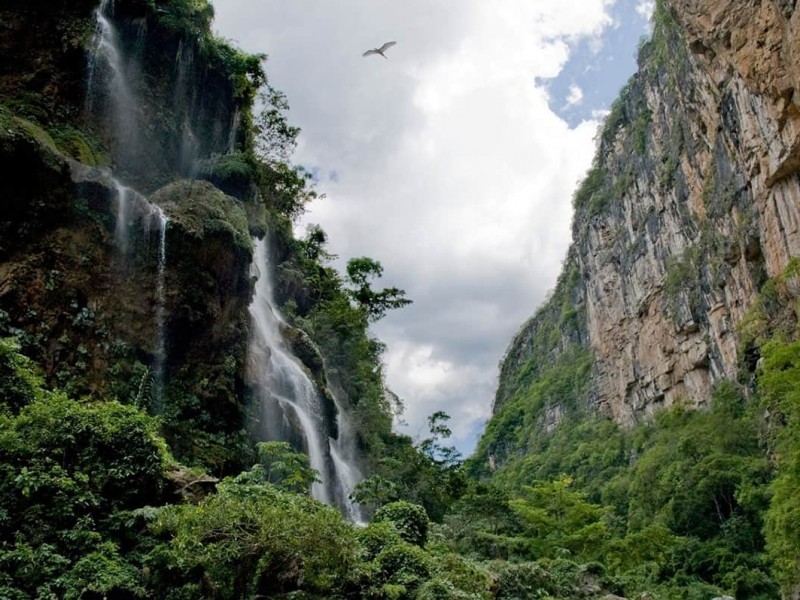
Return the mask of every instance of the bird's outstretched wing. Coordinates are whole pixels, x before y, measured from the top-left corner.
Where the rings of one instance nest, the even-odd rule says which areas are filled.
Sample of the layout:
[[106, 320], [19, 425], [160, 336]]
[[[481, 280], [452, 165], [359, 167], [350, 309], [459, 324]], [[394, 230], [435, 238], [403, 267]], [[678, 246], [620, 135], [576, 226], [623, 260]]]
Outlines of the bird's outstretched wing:
[[383, 53], [389, 48], [395, 45], [397, 41], [391, 41], [383, 44], [381, 47], [368, 50], [361, 55], [365, 57], [371, 55], [377, 54], [383, 56], [385, 59], [386, 57]]

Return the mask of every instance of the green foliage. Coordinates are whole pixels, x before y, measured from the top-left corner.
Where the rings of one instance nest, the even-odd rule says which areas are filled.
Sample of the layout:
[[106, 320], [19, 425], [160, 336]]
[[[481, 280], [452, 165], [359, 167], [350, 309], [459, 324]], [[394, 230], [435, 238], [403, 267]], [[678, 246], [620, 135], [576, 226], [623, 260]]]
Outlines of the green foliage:
[[452, 433], [446, 423], [451, 417], [446, 413], [442, 411], [437, 411], [428, 417], [428, 424], [431, 437], [424, 439], [419, 443], [418, 447], [421, 453], [430, 458], [433, 464], [446, 468], [457, 467], [461, 465], [461, 456], [455, 447], [450, 446], [446, 447], [439, 443], [441, 439], [446, 439], [450, 437]]
[[800, 342], [782, 343], [776, 340], [766, 344], [762, 349], [763, 365], [757, 382], [764, 404], [773, 421], [782, 424], [771, 432], [770, 438], [776, 455], [778, 472], [771, 488], [773, 495], [766, 517], [766, 535], [769, 553], [773, 561], [776, 576], [784, 589], [788, 590], [797, 585], [800, 575], [800, 502], [797, 495], [797, 490], [800, 483]]
[[495, 485], [483, 483], [473, 483], [466, 491], [452, 506], [445, 519], [446, 537], [453, 550], [467, 556], [471, 556], [483, 559], [507, 559], [522, 557], [524, 542], [515, 536], [522, 527], [517, 514], [510, 505], [510, 497], [508, 493]]
[[465, 490], [466, 480], [459, 456], [454, 448], [445, 448], [438, 443], [439, 437], [451, 435], [449, 430], [443, 423], [450, 417], [438, 411], [429, 420], [432, 436], [422, 441], [415, 447], [409, 437], [401, 436], [387, 436], [382, 440], [383, 456], [373, 467], [373, 475], [357, 485], [354, 494], [356, 500], [369, 506], [402, 500], [420, 505], [433, 521], [442, 521], [449, 507]]
[[108, 164], [108, 158], [98, 141], [84, 132], [71, 126], [66, 125], [57, 128], [51, 129], [50, 133], [58, 150], [64, 154], [86, 165], [93, 166], [104, 166]]
[[[29, 363], [18, 359], [14, 366], [24, 401], [17, 414], [0, 414], [0, 575], [0, 590], [11, 597], [49, 597], [78, 598], [87, 592], [128, 594], [132, 597], [144, 596], [137, 568], [122, 556], [121, 541], [114, 536], [110, 524], [115, 513], [136, 508], [149, 501], [159, 502], [165, 486], [165, 470], [169, 460], [164, 441], [158, 436], [156, 422], [136, 408], [123, 406], [115, 402], [79, 403], [43, 390]], [[4, 341], [3, 350], [10, 349]]]
[[551, 583], [551, 576], [545, 569], [536, 563], [527, 562], [519, 563], [496, 562], [490, 566], [497, 579], [497, 593], [495, 597], [499, 599], [520, 600], [526, 598], [535, 599], [551, 597], [548, 591]]
[[[709, 411], [688, 411], [678, 406], [659, 414], [655, 422], [624, 433], [611, 422], [577, 413], [568, 416], [551, 432], [544, 431], [540, 420], [524, 418], [546, 410], [547, 403], [510, 401], [499, 414], [513, 409], [518, 429], [516, 440], [527, 440], [525, 457], [507, 460], [492, 479], [509, 487], [507, 491], [484, 487], [466, 494], [446, 519], [456, 549], [488, 558], [544, 559], [568, 556], [577, 563], [600, 559], [627, 595], [649, 590], [659, 597], [700, 597], [710, 591], [751, 598], [774, 598], [775, 584], [770, 575], [762, 530], [764, 513], [769, 504], [772, 470], [759, 444], [759, 418], [755, 404], [745, 402], [736, 386], [724, 383], [715, 392]], [[489, 424], [486, 435], [496, 435]], [[543, 382], [548, 370], [533, 386]]]
[[525, 532], [530, 539], [530, 553], [535, 558], [551, 556], [557, 556], [565, 551], [567, 555], [579, 557], [588, 560], [602, 556], [602, 547], [609, 535], [606, 524], [602, 520], [605, 510], [601, 507], [587, 502], [585, 494], [570, 489], [572, 481], [567, 475], [551, 482], [544, 482], [523, 488], [523, 497], [511, 502], [512, 507], [519, 517]]
[[[525, 324], [517, 334], [501, 364], [499, 384], [495, 402], [495, 413], [511, 399], [517, 396], [534, 383], [539, 375], [559, 361], [569, 362], [574, 359], [578, 365], [582, 359], [576, 358], [585, 351], [579, 341], [586, 336], [586, 322], [585, 305], [582, 298], [580, 269], [574, 254], [569, 254], [550, 300], [538, 309], [534, 317]], [[575, 377], [576, 384], [581, 385], [581, 380]], [[483, 457], [480, 448], [476, 456]]]
[[369, 335], [367, 311], [354, 302], [340, 275], [325, 263], [332, 257], [325, 249], [326, 235], [319, 227], [311, 227], [305, 240], [290, 239], [290, 227], [278, 231], [289, 251], [278, 269], [277, 295], [284, 298], [283, 309], [295, 326], [307, 333], [325, 358], [325, 369], [328, 380], [349, 400], [351, 415], [362, 448], [369, 459], [392, 454], [389, 444], [404, 454], [406, 450], [391, 432], [392, 400], [385, 390], [381, 357], [384, 345]]
[[403, 501], [397, 501], [386, 504], [378, 509], [373, 518], [373, 522], [379, 523], [384, 522], [391, 523], [398, 531], [402, 539], [409, 543], [422, 547], [426, 543], [428, 528], [428, 517], [423, 507]]
[[21, 354], [18, 342], [12, 338], [0, 338], [0, 413], [7, 411], [17, 413], [24, 406], [29, 404], [42, 395], [43, 380], [36, 372], [33, 363], [25, 356]]
[[267, 80], [261, 65], [266, 56], [245, 53], [233, 47], [225, 41], [213, 35], [211, 25], [214, 14], [213, 6], [206, 0], [147, 0], [159, 25], [176, 34], [184, 40], [196, 43], [201, 55], [210, 65], [215, 67], [231, 81], [234, 97], [248, 104], [252, 102], [258, 90]]
[[431, 574], [431, 562], [429, 556], [419, 547], [401, 540], [388, 544], [382, 548], [373, 561], [366, 566], [366, 579], [363, 584], [365, 598], [392, 598], [401, 599], [414, 597], [413, 593]]
[[576, 346], [565, 350], [550, 368], [538, 374], [530, 372], [539, 367], [533, 357], [524, 364], [519, 374], [521, 381], [532, 380], [528, 387], [522, 387], [505, 403], [488, 424], [474, 456], [469, 461], [467, 467], [469, 472], [476, 474], [484, 472], [491, 460], [501, 464], [516, 462], [511, 456], [514, 449], [529, 449], [543, 425], [543, 418], [548, 409], [565, 417], [583, 408], [589, 392], [588, 384], [591, 365], [591, 355], [587, 350]]
[[154, 6], [159, 17], [159, 22], [164, 26], [189, 38], [196, 38], [205, 35], [210, 29], [214, 14], [214, 10], [210, 3], [205, 0], [151, 0], [151, 4]]
[[630, 96], [632, 84], [634, 80], [635, 76], [628, 81], [628, 83], [621, 90], [617, 99], [613, 102], [609, 113], [604, 122], [600, 138], [601, 145], [599, 150], [602, 152], [606, 148], [612, 145], [620, 129], [627, 125], [630, 120], [626, 106]]
[[[702, 288], [701, 286], [702, 268], [701, 262], [707, 259], [702, 252], [700, 245], [687, 247], [678, 257], [671, 257], [667, 262], [664, 284], [665, 297], [668, 311], [672, 319], [681, 324], [681, 319], [690, 318], [698, 314], [700, 308]], [[683, 302], [687, 302], [688, 314], [682, 310]]]
[[240, 252], [250, 256], [252, 252], [252, 239], [249, 233], [247, 216], [241, 204], [206, 182], [183, 180], [172, 183], [158, 191], [152, 198], [161, 205], [171, 208], [170, 219], [179, 225], [196, 242], [210, 243], [210, 239], [219, 236], [229, 237], [231, 244]]
[[269, 483], [281, 489], [297, 493], [307, 493], [313, 483], [320, 481], [316, 470], [310, 467], [308, 456], [293, 450], [290, 444], [283, 442], [258, 442], [257, 447], [259, 463], [248, 471], [241, 474], [235, 479], [236, 483], [249, 483], [258, 484]]
[[667, 3], [663, 0], [656, 0], [653, 18], [653, 32], [650, 42], [640, 46], [638, 61], [640, 66], [658, 71], [666, 71], [669, 85], [676, 87], [688, 71], [689, 65], [689, 60], [687, 44], [682, 35], [682, 30], [673, 16]]
[[283, 162], [265, 163], [258, 163], [256, 175], [256, 180], [267, 207], [292, 221], [296, 221], [304, 212], [307, 204], [313, 200], [320, 197], [316, 192], [311, 184], [312, 174], [301, 166], [292, 166]]
[[604, 168], [595, 164], [589, 171], [577, 189], [573, 197], [573, 205], [576, 210], [582, 209], [586, 209], [589, 214], [597, 214], [601, 212], [608, 206], [610, 199], [607, 188], [607, 183], [608, 175]]
[[366, 257], [350, 259], [347, 264], [347, 281], [350, 285], [348, 292], [357, 305], [366, 312], [369, 319], [374, 321], [383, 317], [388, 310], [402, 307], [411, 304], [411, 300], [404, 298], [405, 292], [395, 287], [386, 288], [376, 293], [371, 287], [370, 280], [374, 278], [380, 278], [383, 272], [381, 264], [376, 260]]
[[[272, 486], [226, 481], [219, 485], [218, 492], [197, 504], [166, 507], [158, 512], [153, 528], [158, 535], [169, 536], [169, 544], [157, 554], [157, 570], [162, 579], [156, 582], [156, 587], [165, 590], [184, 587], [188, 598], [239, 598], [268, 593], [286, 593], [297, 589], [323, 595], [343, 584], [343, 579], [355, 564], [357, 547], [354, 532], [335, 509], [323, 505], [305, 496], [284, 492]], [[200, 581], [199, 589], [192, 587]]]
[[792, 258], [783, 273], [765, 282], [756, 298], [738, 325], [741, 341], [740, 348], [751, 349], [767, 345], [771, 341], [779, 343], [793, 339], [798, 333], [798, 315], [800, 311], [798, 304], [797, 289], [800, 272], [800, 261]]
[[296, 141], [301, 129], [294, 126], [289, 125], [286, 114], [290, 108], [285, 94], [266, 84], [260, 91], [258, 99], [263, 108], [254, 121], [255, 145], [255, 153], [258, 158], [265, 163], [271, 165], [278, 163], [288, 164], [290, 157], [296, 146]]
[[226, 155], [212, 157], [199, 163], [198, 168], [198, 176], [210, 181], [219, 187], [225, 188], [244, 189], [253, 180], [255, 173], [255, 167], [249, 155], [243, 152], [234, 152]]

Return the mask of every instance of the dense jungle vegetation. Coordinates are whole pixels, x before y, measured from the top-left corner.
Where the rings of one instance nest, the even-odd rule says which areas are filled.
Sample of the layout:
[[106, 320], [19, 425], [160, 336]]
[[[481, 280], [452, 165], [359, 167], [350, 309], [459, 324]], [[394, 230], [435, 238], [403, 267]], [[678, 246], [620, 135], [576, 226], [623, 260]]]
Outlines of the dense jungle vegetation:
[[[588, 393], [591, 357], [578, 343], [551, 365], [543, 357], [556, 336], [574, 329], [581, 318], [568, 299], [577, 275], [568, 270], [557, 288], [553, 321], [533, 344], [543, 352], [526, 365], [491, 423], [475, 457], [466, 461], [448, 444], [447, 414], [431, 414], [429, 436], [419, 442], [390, 431], [395, 402], [384, 389], [381, 342], [369, 334], [368, 323], [407, 303], [402, 290], [372, 288], [382, 272], [379, 262], [365, 257], [350, 260], [345, 274], [336, 271], [325, 248], [326, 234], [316, 227], [297, 240], [291, 226], [315, 194], [307, 173], [289, 161], [298, 130], [286, 122], [286, 97], [269, 86], [259, 57], [247, 56], [209, 34], [213, 10], [206, 0], [163, 0], [147, 2], [170, 31], [199, 38], [209, 62], [229, 72], [238, 94], [249, 103], [261, 96], [261, 112], [247, 111], [245, 133], [237, 152], [217, 159], [203, 176], [232, 193], [254, 183], [263, 199], [279, 265], [276, 291], [288, 320], [317, 343], [335, 384], [350, 397], [369, 476], [354, 493], [372, 516], [367, 526], [349, 524], [337, 511], [310, 498], [308, 489], [315, 476], [306, 457], [279, 443], [251, 444], [243, 432], [209, 434], [213, 416], [187, 393], [173, 411], [153, 416], [141, 364], [127, 386], [119, 384], [106, 396], [84, 393], [80, 371], [67, 373], [62, 387], [44, 377], [31, 332], [12, 327], [0, 311], [0, 596], [1, 599], [160, 598], [171, 600], [256, 598], [495, 599], [610, 597], [705, 600], [728, 593], [740, 599], [771, 599], [796, 582], [800, 560], [800, 347], [797, 337], [797, 307], [787, 285], [796, 278], [796, 267], [766, 284], [741, 333], [751, 353], [756, 348], [762, 359], [754, 376], [719, 384], [705, 411], [676, 406], [629, 431], [581, 409]], [[41, 97], [4, 98], [0, 123], [11, 135], [36, 135], [60, 154], [102, 165], [105, 148], [70, 115], [55, 114]], [[556, 399], [568, 414], [549, 432], [542, 427], [540, 416]], [[502, 463], [496, 470], [485, 460], [490, 453]], [[597, 185], [591, 175], [583, 186]]]
[[[179, 466], [159, 432], [160, 422], [136, 407], [113, 401], [80, 401], [44, 388], [34, 366], [10, 339], [0, 346], [0, 391], [3, 401], [0, 423], [0, 530], [0, 596], [9, 598], [90, 597], [237, 598], [271, 595], [314, 598], [566, 598], [649, 593], [652, 598], [711, 598], [724, 592], [739, 598], [776, 598], [779, 582], [792, 582], [800, 541], [797, 524], [797, 392], [800, 375], [800, 343], [771, 341], [764, 345], [764, 362], [756, 384], [757, 394], [745, 399], [733, 382], [719, 386], [707, 412], [675, 408], [660, 414], [654, 423], [627, 432], [600, 418], [569, 419], [548, 435], [536, 435], [534, 426], [517, 423], [532, 436], [534, 450], [487, 480], [473, 479], [439, 437], [448, 434], [443, 414], [432, 419], [432, 436], [414, 448], [407, 440], [387, 453], [376, 474], [359, 487], [360, 498], [377, 508], [368, 527], [358, 527], [307, 495], [313, 476], [305, 457], [278, 443], [261, 444], [254, 467], [217, 483], [215, 492], [182, 498], [175, 493], [176, 483], [200, 479], [203, 473]], [[765, 418], [765, 410], [782, 416], [780, 428]]]

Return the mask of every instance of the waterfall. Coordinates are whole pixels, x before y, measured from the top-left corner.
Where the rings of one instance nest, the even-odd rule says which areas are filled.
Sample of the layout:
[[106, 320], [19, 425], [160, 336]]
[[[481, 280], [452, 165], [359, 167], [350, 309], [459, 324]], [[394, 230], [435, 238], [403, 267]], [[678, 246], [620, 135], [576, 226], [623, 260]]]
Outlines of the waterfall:
[[[121, 72], [119, 55], [113, 42], [114, 33], [106, 14], [110, 12], [111, 0], [102, 0], [98, 8], [94, 11], [96, 23], [92, 46], [92, 51], [89, 56], [86, 105], [87, 110], [93, 110], [97, 86], [96, 80], [97, 72], [101, 57], [107, 58], [112, 71]], [[105, 56], [102, 52], [106, 50]]]
[[[128, 80], [123, 52], [116, 29], [112, 22], [114, 7], [113, 0], [102, 0], [95, 12], [96, 25], [92, 51], [89, 57], [86, 105], [87, 111], [105, 114], [106, 107], [110, 108], [110, 121], [113, 133], [113, 153], [117, 161], [117, 166], [124, 172], [138, 172], [144, 150], [139, 138], [140, 125], [139, 110], [140, 103], [134, 94]], [[140, 219], [145, 232], [150, 233], [156, 226], [159, 239], [155, 297], [156, 347], [152, 370], [154, 385], [154, 400], [153, 411], [160, 415], [163, 408], [164, 397], [166, 354], [165, 299], [166, 235], [168, 219], [162, 208], [152, 203], [143, 195], [124, 184], [108, 170], [102, 170], [100, 175], [111, 182], [116, 191], [117, 207], [115, 231], [115, 243], [122, 258], [122, 266], [126, 266], [131, 223]]]
[[227, 154], [233, 154], [236, 150], [237, 135], [241, 119], [241, 113], [239, 108], [237, 106], [232, 118], [227, 147]]
[[183, 176], [195, 177], [197, 169], [197, 163], [200, 153], [200, 144], [193, 127], [195, 102], [197, 92], [192, 83], [191, 75], [194, 68], [194, 56], [190, 45], [185, 45], [182, 39], [178, 45], [174, 63], [176, 77], [173, 96], [173, 102], [176, 112], [176, 119], [182, 114], [183, 122], [181, 128], [181, 132], [179, 156], [179, 170]]
[[[330, 401], [312, 380], [301, 362], [294, 357], [282, 338], [282, 329], [288, 327], [275, 307], [265, 241], [257, 241], [254, 268], [258, 277], [255, 296], [249, 309], [255, 330], [250, 346], [249, 368], [253, 391], [260, 404], [260, 419], [256, 435], [260, 440], [285, 440], [308, 454], [310, 466], [319, 473], [320, 481], [311, 485], [314, 498], [338, 507], [351, 521], [361, 522], [359, 507], [348, 499], [361, 477], [356, 460], [358, 453], [347, 412], [335, 393], [333, 397], [337, 421], [335, 425], [327, 422], [325, 414], [334, 412]], [[116, 169], [126, 178], [148, 181], [146, 154], [140, 136], [144, 136], [140, 112], [142, 104], [128, 76], [137, 66], [125, 53], [113, 20], [114, 0], [102, 0], [95, 12], [96, 28], [88, 69], [87, 111], [103, 117], [113, 134], [112, 154]], [[116, 189], [117, 209], [114, 237], [125, 269], [130, 245], [131, 226], [139, 222], [152, 239], [158, 232], [158, 258], [154, 293], [156, 337], [152, 368], [154, 403], [152, 409], [159, 414], [164, 407], [167, 354], [165, 281], [168, 219], [163, 210], [107, 172], [105, 176]], [[176, 117], [181, 126], [176, 162], [177, 169], [185, 175], [192, 175], [202, 146], [192, 119], [197, 92], [191, 79], [194, 69], [192, 47], [181, 43], [175, 57], [176, 82], [172, 98]], [[242, 117], [238, 108], [231, 116], [226, 147], [227, 152], [234, 153]]]
[[115, 243], [123, 259], [127, 256], [130, 239], [129, 229], [133, 218], [137, 216], [148, 215], [156, 209], [142, 194], [122, 183], [107, 172], [108, 177], [115, 188], [117, 205], [115, 231]]
[[162, 209], [156, 205], [150, 205], [154, 208], [150, 216], [157, 221], [159, 237], [158, 267], [156, 279], [156, 318], [157, 340], [156, 354], [153, 369], [153, 376], [155, 392], [155, 403], [154, 410], [158, 415], [162, 412], [164, 404], [165, 367], [166, 359], [165, 305], [165, 279], [166, 257], [166, 234], [168, 223], [168, 218]]
[[112, 23], [114, 8], [113, 0], [103, 0], [95, 11], [96, 25], [92, 51], [89, 58], [86, 105], [88, 112], [101, 112], [109, 107], [115, 135], [115, 156], [122, 164], [123, 169], [135, 167], [143, 150], [140, 140], [140, 124], [139, 113], [140, 107], [128, 81], [126, 65], [116, 29]]
[[343, 440], [348, 429], [338, 402], [339, 433], [336, 439], [330, 437], [324, 421], [320, 393], [299, 360], [291, 354], [282, 337], [281, 330], [286, 324], [274, 305], [272, 284], [265, 239], [255, 242], [254, 273], [257, 278], [255, 293], [250, 309], [254, 330], [249, 353], [249, 371], [255, 396], [260, 404], [260, 420], [256, 435], [264, 440], [283, 440], [303, 448], [309, 457], [310, 466], [318, 471], [321, 481], [312, 485], [312, 496], [326, 503], [336, 506], [352, 521], [361, 522], [358, 506], [349, 500], [349, 496], [361, 476], [354, 462], [354, 453]]
[[152, 408], [157, 415], [162, 412], [164, 401], [165, 369], [166, 362], [165, 291], [166, 251], [166, 235], [169, 219], [161, 207], [150, 202], [147, 198], [108, 175], [117, 192], [117, 219], [115, 227], [115, 243], [121, 256], [121, 266], [124, 272], [127, 267], [127, 257], [131, 224], [136, 221], [140, 222], [144, 232], [151, 238], [153, 231], [157, 232], [158, 240], [158, 252], [155, 282], [155, 303], [156, 345], [152, 369], [154, 400]]

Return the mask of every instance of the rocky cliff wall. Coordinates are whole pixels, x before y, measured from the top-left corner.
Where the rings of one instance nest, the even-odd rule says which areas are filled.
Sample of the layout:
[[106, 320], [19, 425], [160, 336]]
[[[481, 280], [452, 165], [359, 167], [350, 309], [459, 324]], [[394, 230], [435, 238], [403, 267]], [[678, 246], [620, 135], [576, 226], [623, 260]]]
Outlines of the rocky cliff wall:
[[800, 114], [798, 40], [800, 13], [793, 2], [665, 0], [658, 5], [653, 39], [641, 48], [639, 71], [622, 92], [602, 131], [595, 163], [575, 198], [574, 241], [567, 268], [577, 270], [579, 283], [569, 292], [585, 330], [579, 336], [570, 328], [554, 341], [541, 338], [542, 322], [559, 318], [552, 301], [518, 334], [504, 361], [495, 408], [498, 412], [531, 371], [537, 371], [573, 341], [587, 344], [594, 356], [591, 391], [583, 401], [627, 426], [680, 399], [698, 407], [707, 403], [713, 383], [753, 370], [758, 355], [750, 355], [738, 328], [766, 280], [783, 272], [800, 250]]
[[[165, 432], [180, 459], [220, 471], [240, 468], [249, 443], [244, 428], [244, 379], [252, 288], [250, 265], [252, 257], [251, 226], [263, 229], [263, 212], [249, 194], [243, 201], [225, 194], [208, 182], [184, 179], [197, 159], [228, 152], [241, 141], [234, 126], [237, 114], [244, 115], [258, 82], [253, 80], [261, 58], [245, 56], [215, 40], [208, 29], [211, 14], [178, 13], [180, 7], [209, 5], [118, 0], [109, 5], [137, 112], [134, 122], [141, 131], [138, 145], [130, 145], [106, 110], [111, 98], [87, 98], [96, 25], [95, 2], [60, 3], [12, 2], [0, 6], [0, 162], [5, 166], [0, 183], [0, 336], [14, 335], [22, 341], [24, 351], [40, 364], [49, 383], [76, 397], [111, 398], [137, 403], [163, 416]], [[147, 199], [130, 189], [122, 190], [120, 182], [149, 195]], [[191, 128], [193, 147], [187, 148], [187, 127]], [[136, 160], [125, 160], [127, 151], [134, 151]], [[161, 213], [169, 218], [164, 231]]]

